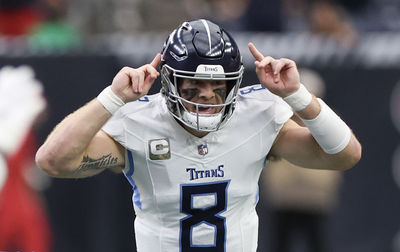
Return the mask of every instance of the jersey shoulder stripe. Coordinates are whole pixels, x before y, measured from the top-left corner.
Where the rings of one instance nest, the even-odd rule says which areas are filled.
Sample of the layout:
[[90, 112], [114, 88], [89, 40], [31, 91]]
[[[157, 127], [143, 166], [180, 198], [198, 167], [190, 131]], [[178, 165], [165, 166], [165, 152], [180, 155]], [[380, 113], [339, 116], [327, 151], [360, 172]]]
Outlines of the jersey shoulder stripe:
[[273, 94], [266, 88], [260, 84], [256, 84], [254, 85], [247, 86], [239, 89], [238, 96], [243, 99], [256, 99], [266, 101], [273, 101], [280, 97]]
[[151, 109], [158, 105], [157, 100], [163, 98], [161, 94], [159, 92], [158, 94], [148, 95], [142, 97], [135, 101], [125, 104], [118, 112], [122, 114], [122, 116], [125, 116], [139, 112], [139, 111], [142, 112], [147, 109]]

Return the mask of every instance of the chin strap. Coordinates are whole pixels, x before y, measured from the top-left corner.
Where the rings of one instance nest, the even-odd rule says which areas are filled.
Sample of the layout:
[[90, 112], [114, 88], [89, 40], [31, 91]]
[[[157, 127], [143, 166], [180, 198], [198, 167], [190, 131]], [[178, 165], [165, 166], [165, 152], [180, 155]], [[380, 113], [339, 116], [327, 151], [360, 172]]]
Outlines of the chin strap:
[[182, 116], [182, 120], [185, 122], [190, 126], [195, 129], [201, 131], [212, 131], [217, 130], [222, 118], [222, 111], [216, 114], [206, 115], [198, 115], [195, 113], [184, 111]]

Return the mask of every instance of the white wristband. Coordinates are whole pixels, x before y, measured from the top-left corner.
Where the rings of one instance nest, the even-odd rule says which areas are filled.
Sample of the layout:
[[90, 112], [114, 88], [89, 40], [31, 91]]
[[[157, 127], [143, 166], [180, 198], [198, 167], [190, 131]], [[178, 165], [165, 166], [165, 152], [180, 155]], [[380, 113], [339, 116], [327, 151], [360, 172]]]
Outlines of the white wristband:
[[113, 114], [121, 107], [126, 104], [112, 91], [111, 86], [107, 86], [97, 97], [98, 101], [104, 106], [104, 108], [112, 114]]
[[310, 92], [305, 88], [303, 84], [300, 84], [300, 86], [298, 90], [292, 94], [288, 96], [283, 98], [283, 100], [291, 106], [294, 111], [298, 111], [302, 110], [310, 104], [312, 100], [312, 96]]
[[327, 105], [320, 99], [317, 99], [321, 106], [321, 110], [318, 116], [311, 120], [307, 120], [301, 119], [308, 128], [315, 139], [324, 151], [329, 154], [334, 154], [338, 153], [344, 149], [348, 144], [351, 138], [351, 130], [341, 118]]

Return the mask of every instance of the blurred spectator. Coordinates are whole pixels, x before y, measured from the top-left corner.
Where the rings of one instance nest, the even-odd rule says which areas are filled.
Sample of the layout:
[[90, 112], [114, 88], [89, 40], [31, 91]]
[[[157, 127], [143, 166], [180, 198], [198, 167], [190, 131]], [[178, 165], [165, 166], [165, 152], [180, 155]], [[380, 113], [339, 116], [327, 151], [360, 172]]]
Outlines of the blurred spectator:
[[310, 25], [311, 31], [315, 34], [329, 37], [335, 40], [340, 44], [346, 48], [351, 48], [356, 45], [358, 37], [357, 31], [355, 30], [343, 8], [333, 2], [326, 0], [315, 0], [311, 6], [310, 21]]
[[[35, 136], [33, 132], [33, 126], [45, 108], [45, 101], [42, 95], [42, 85], [34, 77], [34, 72], [30, 67], [24, 66], [16, 68], [5, 66], [0, 71], [0, 169], [0, 203], [0, 251], [25, 251], [50, 252], [51, 242], [51, 232], [45, 209], [37, 191], [31, 187], [32, 171], [36, 149]], [[36, 174], [39, 170], [35, 167]]]
[[286, 31], [301, 32], [306, 32], [308, 31], [319, 36], [329, 37], [345, 48], [352, 48], [357, 44], [358, 38], [358, 32], [352, 22], [352, 20], [343, 7], [332, 0], [284, 0], [283, 7], [285, 18], [284, 26]]
[[309, 2], [306, 0], [283, 0], [282, 6], [285, 17], [283, 24], [285, 31], [293, 31], [297, 32], [309, 30], [309, 19], [308, 15], [310, 6]]
[[263, 175], [264, 184], [267, 188], [268, 195], [268, 199], [271, 205], [271, 231], [272, 236], [269, 240], [272, 252], [281, 252], [298, 251], [292, 249], [306, 246], [306, 251], [315, 252], [325, 252], [329, 251], [327, 243], [327, 232], [326, 223], [328, 215], [336, 206], [337, 196], [340, 179], [340, 174], [336, 171], [324, 171], [304, 169], [291, 164], [285, 160], [271, 160]]
[[[270, 203], [271, 211], [270, 222], [271, 220], [271, 236], [269, 240], [272, 252], [281, 252], [298, 251], [298, 248], [304, 246], [308, 249], [300, 251], [321, 252], [328, 252], [327, 237], [326, 220], [331, 211], [336, 207], [338, 199], [338, 195], [341, 179], [341, 173], [337, 171], [317, 170], [307, 169], [294, 165], [283, 159], [276, 160], [270, 159], [262, 174], [261, 183], [267, 194], [266, 199]], [[325, 88], [322, 78], [314, 71], [307, 69], [301, 69], [302, 83], [312, 92], [321, 98], [324, 94]], [[302, 125], [301, 121], [298, 117], [294, 116], [295, 121]]]
[[44, 16], [45, 20], [41, 23], [35, 26], [30, 33], [29, 45], [31, 49], [43, 51], [67, 50], [77, 48], [80, 44], [80, 33], [70, 24], [65, 20], [68, 6], [68, 0], [40, 0], [39, 6]]
[[34, 0], [0, 0], [0, 35], [13, 36], [23, 35], [27, 34], [31, 30], [33, 26], [41, 22], [42, 20], [42, 15], [37, 9], [35, 3], [37, 2]]

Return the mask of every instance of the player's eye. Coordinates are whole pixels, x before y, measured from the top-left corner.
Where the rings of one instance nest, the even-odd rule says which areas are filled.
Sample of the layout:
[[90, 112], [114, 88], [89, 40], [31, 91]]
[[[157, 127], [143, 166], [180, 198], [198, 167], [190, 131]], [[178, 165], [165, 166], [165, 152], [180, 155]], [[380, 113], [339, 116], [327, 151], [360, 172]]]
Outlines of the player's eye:
[[191, 100], [197, 95], [198, 95], [199, 91], [197, 88], [183, 88], [185, 89], [181, 89], [181, 96], [185, 99], [190, 101]]

